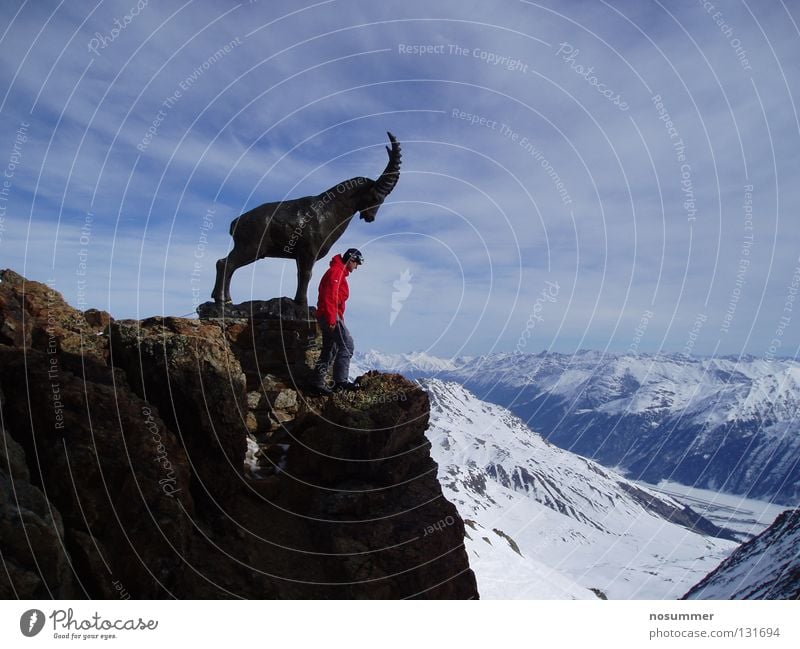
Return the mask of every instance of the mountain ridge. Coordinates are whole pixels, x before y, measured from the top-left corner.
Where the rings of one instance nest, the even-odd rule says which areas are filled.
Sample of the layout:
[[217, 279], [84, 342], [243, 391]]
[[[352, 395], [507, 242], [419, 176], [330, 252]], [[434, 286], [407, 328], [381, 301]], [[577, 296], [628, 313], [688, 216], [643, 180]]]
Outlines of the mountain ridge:
[[425, 354], [381, 356], [379, 352], [356, 356], [357, 364], [402, 372], [418, 378], [431, 377], [460, 382], [483, 400], [506, 406], [558, 446], [624, 470], [633, 478], [653, 483], [665, 480], [791, 505], [800, 500], [800, 426], [795, 414], [800, 408], [800, 362], [789, 360], [711, 358], [701, 359], [678, 355], [610, 354], [589, 350], [573, 355], [545, 352], [537, 354], [501, 353], [457, 359], [437, 359]]

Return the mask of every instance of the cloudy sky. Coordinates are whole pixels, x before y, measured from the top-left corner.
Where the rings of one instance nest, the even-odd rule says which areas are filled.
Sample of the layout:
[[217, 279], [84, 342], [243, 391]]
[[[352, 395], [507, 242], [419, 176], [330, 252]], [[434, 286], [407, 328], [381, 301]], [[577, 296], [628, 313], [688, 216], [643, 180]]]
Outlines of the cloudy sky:
[[[86, 3], [11, 1], [4, 4], [0, 96], [0, 263], [36, 280], [49, 281], [75, 306], [106, 309], [118, 318], [189, 314], [211, 295], [215, 260], [228, 254], [230, 219], [261, 203], [317, 193], [353, 175], [377, 176], [386, 164], [386, 130], [395, 133], [404, 147], [401, 179], [372, 224], [355, 218], [335, 249], [357, 246], [367, 261], [352, 277], [347, 320], [360, 350], [425, 351], [444, 356], [495, 351], [596, 350], [797, 357], [800, 338], [799, 162], [800, 6], [787, 2], [628, 1], [592, 2], [323, 0], [319, 2], [190, 1], [185, 4], [121, 0]], [[232, 288], [234, 302], [295, 294], [295, 269], [289, 261], [263, 260], [237, 271]], [[327, 261], [319, 261], [309, 291], [312, 302]]]

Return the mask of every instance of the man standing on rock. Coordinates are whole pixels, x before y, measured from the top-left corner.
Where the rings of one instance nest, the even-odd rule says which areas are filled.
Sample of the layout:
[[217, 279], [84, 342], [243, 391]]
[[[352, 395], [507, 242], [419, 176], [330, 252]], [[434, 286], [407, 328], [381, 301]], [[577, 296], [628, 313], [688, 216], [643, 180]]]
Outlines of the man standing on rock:
[[358, 389], [357, 385], [349, 381], [349, 367], [354, 348], [354, 342], [344, 322], [344, 314], [349, 292], [347, 276], [365, 261], [360, 251], [351, 247], [342, 255], [335, 255], [330, 262], [330, 267], [323, 276], [320, 282], [317, 309], [317, 318], [322, 329], [323, 343], [321, 354], [315, 368], [313, 387], [318, 393], [329, 394], [333, 391], [328, 386], [326, 380], [329, 367], [333, 362], [333, 389], [337, 391]]

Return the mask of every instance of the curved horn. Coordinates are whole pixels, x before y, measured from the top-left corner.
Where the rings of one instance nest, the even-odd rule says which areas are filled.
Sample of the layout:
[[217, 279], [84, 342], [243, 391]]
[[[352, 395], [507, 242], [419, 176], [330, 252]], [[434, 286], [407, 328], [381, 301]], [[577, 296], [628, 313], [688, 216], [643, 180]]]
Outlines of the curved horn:
[[389, 156], [389, 160], [385, 169], [374, 185], [373, 191], [377, 198], [381, 201], [392, 191], [398, 181], [401, 162], [401, 150], [400, 145], [395, 137], [392, 133], [386, 132], [392, 144], [391, 149], [387, 145], [386, 149]]

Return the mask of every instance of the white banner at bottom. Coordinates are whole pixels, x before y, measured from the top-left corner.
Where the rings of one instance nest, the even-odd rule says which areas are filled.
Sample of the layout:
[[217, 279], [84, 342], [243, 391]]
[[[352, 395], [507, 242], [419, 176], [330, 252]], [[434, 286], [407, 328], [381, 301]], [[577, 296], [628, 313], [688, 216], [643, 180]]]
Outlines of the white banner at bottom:
[[626, 648], [691, 646], [772, 648], [800, 646], [798, 602], [770, 601], [745, 602], [621, 601], [478, 601], [474, 602], [272, 601], [45, 601], [0, 601], [0, 646], [5, 647], [148, 647], [177, 647], [224, 642], [228, 646], [320, 646], [336, 648], [378, 647], [441, 646], [563, 646], [567, 643], [588, 643], [582, 646]]

